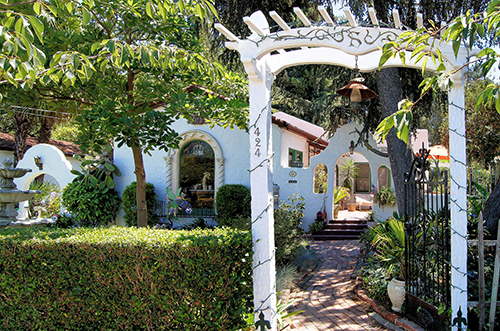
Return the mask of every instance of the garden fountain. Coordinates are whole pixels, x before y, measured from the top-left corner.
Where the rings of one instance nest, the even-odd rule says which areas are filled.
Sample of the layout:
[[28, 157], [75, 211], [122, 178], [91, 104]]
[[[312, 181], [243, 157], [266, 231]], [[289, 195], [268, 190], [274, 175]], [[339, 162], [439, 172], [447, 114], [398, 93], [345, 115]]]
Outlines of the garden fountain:
[[16, 204], [20, 202], [29, 200], [35, 195], [41, 193], [40, 191], [32, 190], [24, 191], [18, 190], [16, 184], [12, 181], [16, 178], [19, 178], [32, 171], [31, 169], [23, 168], [13, 168], [14, 163], [12, 159], [8, 159], [3, 162], [3, 167], [0, 167], [0, 176], [1, 180], [0, 185], [0, 226], [5, 226], [13, 222], [16, 222], [18, 213], [15, 209]]

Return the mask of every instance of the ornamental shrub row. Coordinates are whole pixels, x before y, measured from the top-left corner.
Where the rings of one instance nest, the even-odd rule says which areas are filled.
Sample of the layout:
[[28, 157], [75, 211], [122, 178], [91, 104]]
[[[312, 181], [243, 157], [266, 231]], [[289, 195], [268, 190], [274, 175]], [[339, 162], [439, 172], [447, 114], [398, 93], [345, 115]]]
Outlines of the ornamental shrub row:
[[39, 229], [0, 229], [0, 330], [236, 330], [245, 327], [244, 315], [252, 309], [251, 238], [250, 233], [231, 229], [176, 231], [113, 227], [109, 228]]

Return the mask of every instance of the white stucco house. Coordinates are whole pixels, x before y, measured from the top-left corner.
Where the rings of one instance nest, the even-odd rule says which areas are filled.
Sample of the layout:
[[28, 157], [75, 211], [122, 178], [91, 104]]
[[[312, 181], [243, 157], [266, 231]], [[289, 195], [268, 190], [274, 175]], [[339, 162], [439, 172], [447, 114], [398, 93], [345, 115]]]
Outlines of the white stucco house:
[[[319, 211], [326, 210], [329, 219], [333, 214], [333, 188], [341, 183], [339, 168], [349, 157], [358, 165], [358, 176], [354, 182], [354, 192], [358, 199], [357, 209], [373, 210], [380, 220], [392, 215], [396, 207], [380, 207], [369, 202], [373, 196], [372, 192], [383, 186], [392, 186], [392, 178], [388, 159], [375, 154], [363, 146], [352, 148], [359, 138], [356, 129], [361, 130], [361, 125], [351, 123], [341, 126], [330, 139], [321, 127], [282, 112], [272, 114], [273, 164], [274, 183], [279, 187], [279, 200], [285, 200], [294, 193], [304, 198], [306, 205], [303, 227], [307, 230]], [[192, 205], [194, 213], [185, 217], [213, 216], [215, 212], [214, 201], [218, 188], [225, 184], [241, 184], [250, 187], [249, 135], [245, 130], [216, 127], [211, 128], [200, 119], [192, 123], [180, 118], [172, 125], [182, 138], [179, 149], [171, 149], [167, 152], [159, 150], [152, 151], [151, 156], [143, 155], [147, 181], [154, 184], [159, 203], [166, 201], [166, 190], [168, 186], [175, 192], [181, 187], [183, 197]], [[53, 140], [50, 144], [37, 144], [33, 138], [29, 138], [30, 147], [17, 167], [30, 168], [34, 171], [15, 181], [20, 189], [26, 190], [33, 179], [41, 175], [63, 188], [75, 177], [69, 171], [79, 168], [79, 163], [72, 155], [82, 153], [75, 144]], [[129, 147], [114, 148], [114, 161], [123, 175], [115, 178], [116, 190], [121, 194], [126, 187], [135, 180], [133, 156]], [[13, 156], [13, 135], [0, 134], [0, 161]], [[412, 140], [412, 147], [416, 152], [423, 144], [427, 148], [427, 130], [419, 130]], [[326, 192], [315, 187], [315, 167], [320, 168], [326, 176]], [[383, 151], [384, 145], [376, 142], [371, 136], [368, 144]], [[40, 157], [44, 165], [39, 169], [34, 160], [35, 155]], [[116, 224], [124, 224], [123, 213], [119, 212]]]
[[[306, 207], [303, 225], [305, 229], [315, 220], [317, 212], [325, 209], [330, 219], [333, 211], [333, 189], [340, 182], [338, 167], [347, 158], [353, 158], [360, 169], [354, 184], [354, 193], [367, 196], [380, 186], [392, 186], [389, 159], [376, 155], [365, 147], [351, 148], [351, 142], [356, 143], [358, 138], [355, 128], [361, 131], [361, 126], [356, 124], [348, 124], [338, 129], [334, 136], [329, 139], [322, 128], [282, 112], [278, 112], [272, 115], [273, 163], [274, 184], [279, 185], [279, 200], [285, 200], [294, 193], [305, 198]], [[215, 127], [211, 128], [202, 120], [191, 123], [184, 119], [180, 119], [172, 125], [182, 138], [179, 149], [171, 149], [167, 152], [158, 150], [153, 151], [150, 156], [144, 156], [144, 160], [147, 182], [154, 183], [159, 201], [165, 201], [167, 186], [175, 192], [181, 187], [183, 197], [192, 204], [194, 211], [191, 216], [213, 214], [215, 196], [219, 187], [225, 184], [241, 184], [250, 187], [250, 157], [249, 134], [244, 130]], [[114, 161], [121, 171], [122, 176], [115, 179], [116, 188], [121, 194], [125, 187], [135, 180], [133, 156], [130, 149], [126, 147], [114, 149]], [[314, 191], [314, 168], [319, 165], [327, 171], [327, 189], [324, 193]], [[396, 208], [379, 208], [375, 203], [372, 208], [380, 219], [390, 216]], [[377, 146], [377, 142], [370, 136], [370, 146]], [[118, 216], [118, 225], [123, 222], [121, 214]]]

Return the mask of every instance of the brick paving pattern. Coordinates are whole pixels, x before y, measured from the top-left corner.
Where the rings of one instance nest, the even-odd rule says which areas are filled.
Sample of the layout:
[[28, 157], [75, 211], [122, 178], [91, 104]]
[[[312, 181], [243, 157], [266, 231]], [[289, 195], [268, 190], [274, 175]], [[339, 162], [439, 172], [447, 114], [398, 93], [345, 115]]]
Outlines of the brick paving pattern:
[[342, 241], [313, 241], [310, 248], [315, 250], [322, 264], [300, 288], [296, 288], [290, 295], [290, 299], [295, 299], [294, 309], [305, 311], [293, 317], [293, 324], [295, 330], [306, 331], [343, 330], [355, 331], [362, 330], [387, 330], [367, 314], [371, 309], [368, 304], [356, 297], [353, 291], [354, 281], [351, 276], [355, 269], [360, 247], [359, 240], [344, 240]]

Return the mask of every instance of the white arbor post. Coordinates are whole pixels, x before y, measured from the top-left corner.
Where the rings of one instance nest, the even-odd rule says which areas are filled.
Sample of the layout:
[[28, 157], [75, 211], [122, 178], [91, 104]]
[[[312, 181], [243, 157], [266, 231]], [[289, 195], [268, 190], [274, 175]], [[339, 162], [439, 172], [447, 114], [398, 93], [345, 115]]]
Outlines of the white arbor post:
[[264, 67], [259, 76], [249, 76], [250, 107], [249, 126], [250, 148], [250, 169], [252, 220], [252, 238], [254, 246], [253, 266], [254, 310], [255, 322], [264, 325], [273, 331], [277, 330], [276, 305], [274, 223], [273, 195], [272, 151], [271, 105], [270, 107], [271, 86], [275, 76]]
[[[450, 189], [451, 196], [450, 200], [451, 208], [451, 292], [452, 322], [456, 317], [460, 308], [464, 319], [467, 315], [467, 197], [467, 180], [466, 157], [465, 108], [465, 102], [462, 70], [453, 76], [453, 81], [454, 85], [452, 89], [449, 93], [449, 125], [450, 169], [451, 186]], [[458, 327], [454, 325], [453, 330], [458, 330]]]

